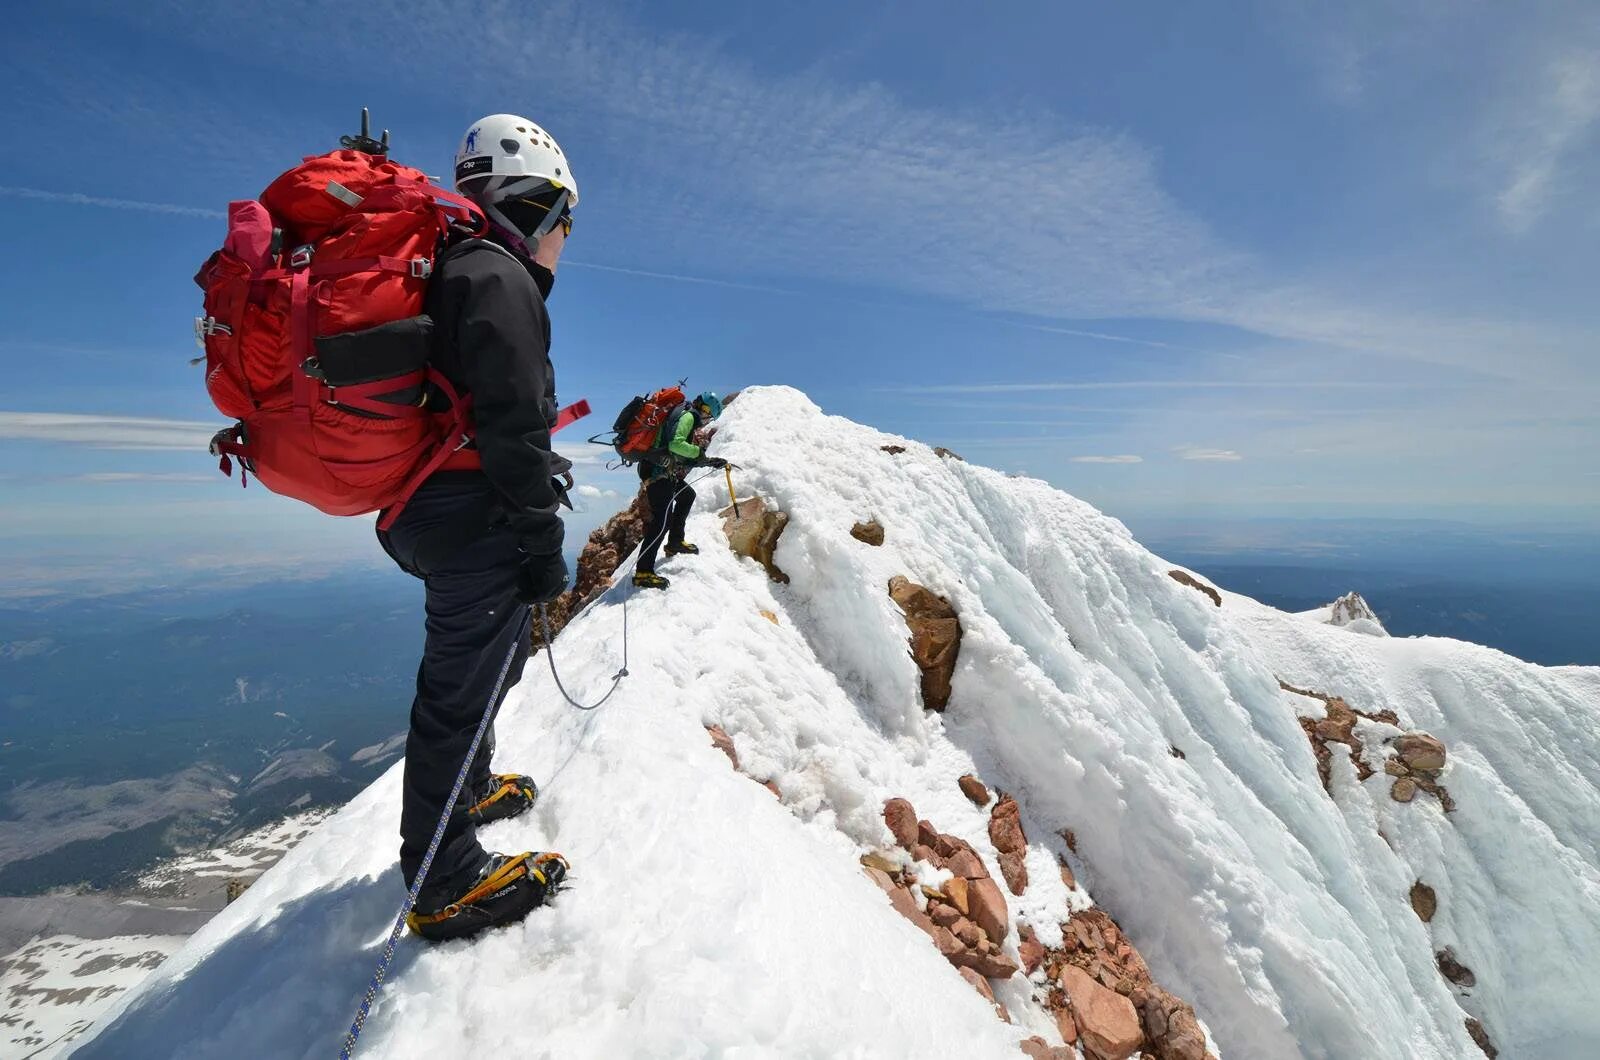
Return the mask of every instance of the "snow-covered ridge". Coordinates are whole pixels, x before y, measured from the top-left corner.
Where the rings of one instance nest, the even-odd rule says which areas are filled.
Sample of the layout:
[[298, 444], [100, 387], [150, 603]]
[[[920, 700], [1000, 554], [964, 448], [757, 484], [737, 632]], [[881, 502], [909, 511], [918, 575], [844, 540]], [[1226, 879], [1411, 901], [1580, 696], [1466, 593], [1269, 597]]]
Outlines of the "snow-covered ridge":
[[[607, 707], [588, 715], [567, 708], [537, 658], [501, 713], [497, 765], [530, 771], [546, 783], [536, 812], [485, 832], [498, 849], [557, 849], [573, 860], [575, 884], [554, 907], [476, 941], [429, 948], [406, 942], [361, 1042], [364, 1055], [924, 1057], [934, 1055], [1017, 1057], [1021, 1038], [1062, 1039], [1040, 996], [1060, 986], [1018, 975], [987, 981], [1013, 1021], [1007, 1025], [858, 866], [862, 854], [904, 862], [883, 815], [886, 800], [904, 797], [941, 832], [969, 844], [994, 880], [1004, 875], [989, 816], [956, 783], [969, 772], [1017, 800], [1029, 885], [1006, 895], [1003, 955], [1020, 963], [1023, 921], [1047, 947], [1063, 942], [1060, 922], [1092, 901], [1117, 919], [1160, 983], [1193, 1004], [1221, 1058], [1458, 1058], [1479, 1055], [1465, 1021], [1479, 1019], [1503, 1057], [1583, 1057], [1600, 1038], [1595, 952], [1600, 949], [1600, 668], [1544, 669], [1456, 641], [1363, 637], [1179, 582], [1117, 522], [1041, 482], [1006, 476], [823, 413], [794, 390], [759, 387], [728, 408], [712, 450], [741, 465], [740, 494], [757, 493], [790, 516], [773, 558], [789, 584], [719, 547], [720, 479], [707, 479], [690, 530], [703, 555], [669, 563], [670, 592], [629, 598], [631, 676]], [[147, 981], [79, 1055], [320, 1056], [336, 1051], [403, 892], [394, 861], [398, 764], [284, 859]], [[947, 711], [927, 713], [903, 615], [886, 588], [899, 575], [949, 600], [963, 631]], [[570, 690], [603, 690], [620, 659], [624, 589], [569, 624], [554, 653]], [[1448, 748], [1447, 765], [1401, 754], [1400, 737], [1424, 730]], [[1456, 809], [1425, 793], [1396, 802], [1400, 781], [1448, 788]], [[744, 776], [708, 742], [706, 725], [727, 731]], [[864, 519], [883, 528], [881, 546], [850, 536]]]

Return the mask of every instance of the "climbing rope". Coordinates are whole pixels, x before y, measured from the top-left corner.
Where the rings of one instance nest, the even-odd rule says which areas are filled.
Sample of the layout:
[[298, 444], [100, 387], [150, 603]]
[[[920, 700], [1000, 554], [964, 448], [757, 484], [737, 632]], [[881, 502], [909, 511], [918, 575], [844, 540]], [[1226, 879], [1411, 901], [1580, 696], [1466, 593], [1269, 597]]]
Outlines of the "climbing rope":
[[[384, 983], [408, 914], [412, 911], [447, 827], [451, 813], [462, 791], [479, 747], [495, 715], [495, 707], [519, 647], [531, 634], [532, 608], [525, 612], [520, 628], [502, 665], [485, 709], [422, 862], [392, 928], [377, 966], [339, 1054], [341, 1060], [350, 1060], [374, 1002]], [[594, 711], [610, 699], [624, 678], [628, 676], [628, 597], [623, 597], [623, 648], [621, 668], [613, 675], [611, 686], [599, 700], [589, 705], [580, 704], [566, 691], [554, 662], [547, 604], [538, 605], [543, 649], [557, 688], [570, 705], [582, 711]], [[622, 582], [618, 574], [614, 574], [612, 584], [573, 617], [574, 621], [596, 605]], [[688, 486], [714, 474], [715, 469], [683, 483], [668, 501], [668, 509]], [[621, 573], [631, 572], [643, 551], [637, 550], [632, 560]], [[665, 533], [665, 520], [662, 529], [651, 542], [657, 544]]]
[[381, 957], [340, 1052], [340, 1060], [350, 1060], [373, 1003], [381, 989], [394, 955], [398, 940], [404, 929], [407, 916], [413, 909], [445, 832], [452, 811], [462, 791], [479, 747], [493, 719], [500, 693], [518, 651], [530, 633], [531, 611], [524, 613], [523, 620], [499, 671], [495, 684], [427, 850], [389, 935]]
[[[620, 685], [623, 678], [629, 676], [628, 663], [628, 596], [622, 598], [622, 621], [623, 641], [621, 666], [611, 679], [611, 685], [596, 703], [585, 705], [573, 698], [565, 688], [556, 666], [553, 654], [553, 636], [551, 632], [546, 604], [539, 605], [542, 644], [541, 646], [557, 689], [569, 705], [581, 711], [591, 711], [597, 709], [610, 699]], [[642, 543], [635, 552], [631, 561], [613, 573], [610, 585], [570, 619], [568, 624], [580, 618], [623, 583], [624, 578], [634, 570], [645, 549]], [[685, 479], [668, 500], [667, 506], [669, 510], [683, 492], [691, 485], [714, 475], [717, 469], [713, 469], [692, 479]], [[666, 521], [664, 518], [662, 528], [649, 544], [657, 545], [666, 532]], [[732, 495], [730, 474], [730, 496]]]

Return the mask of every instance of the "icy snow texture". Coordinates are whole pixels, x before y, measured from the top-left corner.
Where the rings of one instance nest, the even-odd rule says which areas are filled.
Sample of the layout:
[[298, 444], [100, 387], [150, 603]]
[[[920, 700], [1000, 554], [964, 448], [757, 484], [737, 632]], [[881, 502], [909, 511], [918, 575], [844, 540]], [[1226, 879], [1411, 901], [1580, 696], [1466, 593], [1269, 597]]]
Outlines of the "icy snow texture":
[[[556, 907], [472, 943], [404, 946], [362, 1041], [366, 1056], [757, 1057], [1015, 1056], [1020, 1035], [1053, 1034], [1018, 977], [996, 989], [1020, 1026], [1006, 1026], [855, 866], [857, 853], [892, 844], [879, 812], [886, 797], [905, 796], [941, 829], [968, 838], [996, 871], [983, 814], [960, 794], [955, 778], [970, 771], [1022, 801], [1033, 885], [1010, 905], [1051, 943], [1070, 897], [1053, 869], [1060, 827], [1076, 831], [1081, 884], [1122, 923], [1164, 985], [1193, 1001], [1225, 1058], [1455, 1058], [1475, 1056], [1462, 1011], [1481, 1014], [1506, 1058], [1569, 1056], [1600, 1039], [1594, 954], [1600, 950], [1596, 783], [1600, 783], [1600, 670], [1538, 668], [1459, 642], [1362, 638], [1226, 595], [1223, 608], [1179, 583], [1114, 520], [1038, 481], [1010, 478], [822, 413], [797, 391], [748, 389], [724, 416], [713, 450], [743, 466], [739, 493], [762, 493], [793, 517], [775, 555], [789, 586], [718, 547], [670, 564], [671, 591], [632, 597], [631, 679], [594, 715], [568, 709], [537, 659], [501, 715], [498, 766], [530, 771], [546, 782], [538, 810], [485, 832], [498, 849], [559, 849], [573, 859], [575, 884]], [[335, 1051], [402, 893], [394, 861], [399, 765], [288, 856], [170, 960], [79, 1055], [324, 1056]], [[1429, 729], [1450, 747], [1446, 783], [1461, 807], [1448, 821], [1432, 797], [1391, 804], [1380, 772], [1363, 787], [1337, 747], [1330, 799], [1296, 715], [1320, 704], [1279, 690], [1278, 678]], [[948, 714], [924, 713], [902, 619], [885, 586], [901, 573], [952, 599], [965, 633]], [[556, 653], [569, 689], [602, 690], [618, 662], [622, 589], [564, 632]], [[1448, 943], [1477, 974], [1477, 987], [1460, 1002], [1433, 966], [1433, 951]], [[733, 736], [744, 771], [781, 787], [784, 802], [730, 768], [701, 727], [715, 721]], [[712, 508], [727, 496], [710, 477], [689, 530], [705, 547], [721, 539]], [[1439, 890], [1440, 915], [1423, 926], [1405, 897], [1419, 876]], [[880, 549], [852, 540], [850, 526], [873, 517], [887, 529]]]

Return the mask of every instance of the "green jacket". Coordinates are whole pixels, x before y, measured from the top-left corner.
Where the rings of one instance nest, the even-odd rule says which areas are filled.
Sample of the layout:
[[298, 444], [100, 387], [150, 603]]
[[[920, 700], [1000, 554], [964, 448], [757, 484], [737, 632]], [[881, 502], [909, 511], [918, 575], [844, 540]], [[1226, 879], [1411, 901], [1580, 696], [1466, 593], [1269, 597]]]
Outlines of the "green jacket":
[[672, 419], [662, 425], [660, 437], [666, 440], [659, 446], [670, 456], [664, 464], [648, 462], [648, 478], [652, 479], [675, 472], [701, 458], [703, 452], [702, 447], [695, 445], [690, 439], [699, 425], [698, 419], [692, 409], [686, 407]]

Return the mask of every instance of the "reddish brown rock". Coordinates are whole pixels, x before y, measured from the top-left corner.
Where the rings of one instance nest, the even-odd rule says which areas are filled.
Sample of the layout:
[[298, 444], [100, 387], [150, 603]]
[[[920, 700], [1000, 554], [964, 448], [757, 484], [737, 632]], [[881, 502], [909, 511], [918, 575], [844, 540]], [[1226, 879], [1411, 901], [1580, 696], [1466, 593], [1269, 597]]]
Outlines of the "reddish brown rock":
[[905, 447], [893, 444], [881, 446], [880, 450], [890, 455], [897, 455], [902, 454], [906, 451]]
[[1489, 1060], [1494, 1060], [1498, 1055], [1498, 1051], [1493, 1045], [1485, 1028], [1481, 1022], [1474, 1018], [1467, 1018], [1465, 1022], [1467, 1030], [1474, 1042]]
[[1028, 884], [1028, 876], [1023, 853], [1006, 851], [998, 854], [1001, 872], [1012, 894], [1019, 896], [1024, 893]]
[[948, 459], [953, 459], [961, 462], [965, 462], [963, 457], [951, 450], [942, 446], [934, 448], [934, 453], [941, 458]]
[[933, 848], [937, 846], [940, 835], [930, 822], [926, 820], [919, 820], [917, 827], [917, 843]]
[[880, 546], [884, 543], [885, 537], [884, 527], [874, 519], [864, 522], [858, 522], [852, 526], [850, 533], [857, 540], [874, 547]]
[[948, 859], [955, 857], [959, 852], [964, 851], [975, 853], [970, 845], [964, 840], [959, 837], [946, 833], [936, 835], [933, 845], [938, 854], [943, 858]]
[[1185, 571], [1173, 569], [1168, 572], [1169, 577], [1181, 584], [1197, 590], [1209, 597], [1217, 607], [1221, 607], [1222, 603], [1220, 595], [1216, 589], [1200, 581]]
[[739, 502], [738, 512], [731, 506], [720, 513], [730, 549], [739, 555], [754, 559], [764, 567], [771, 581], [788, 584], [789, 578], [774, 562], [775, 548], [789, 520], [788, 514], [771, 507], [763, 497], [755, 496]]
[[1070, 867], [1065, 860], [1059, 860], [1060, 875], [1063, 883], [1069, 890], [1076, 889], [1076, 884], [1075, 875]]
[[942, 956], [953, 963], [956, 956], [968, 952], [966, 947], [959, 941], [949, 929], [934, 925], [931, 933], [936, 947]]
[[1027, 840], [1020, 822], [1020, 806], [1011, 795], [1003, 795], [992, 809], [988, 826], [988, 831], [991, 841], [999, 852], [1021, 852], [1026, 849]]
[[963, 948], [952, 954], [946, 954], [947, 959], [956, 967], [969, 967], [980, 974], [993, 979], [1007, 979], [1019, 972], [1019, 967], [1013, 960], [1001, 953], [970, 948]]
[[1019, 1042], [1019, 1050], [1032, 1060], [1052, 1060], [1052, 1050], [1042, 1037], [1034, 1036]]
[[735, 770], [739, 770], [739, 763], [736, 751], [731, 738], [721, 726], [717, 725], [706, 726], [707, 731], [711, 738], [712, 745], [726, 754]]
[[948, 925], [948, 929], [965, 946], [969, 948], [980, 948], [984, 938], [983, 933], [973, 921], [963, 917], [958, 919], [953, 925]]
[[915, 899], [908, 889], [896, 885], [888, 894], [893, 908], [920, 929], [931, 936], [940, 930], [918, 907]]
[[1069, 828], [1063, 828], [1057, 833], [1066, 844], [1068, 848], [1073, 854], [1077, 854], [1077, 843], [1075, 831]]
[[1058, 1029], [1066, 1046], [1072, 1046], [1077, 1042], [1079, 1034], [1076, 1022], [1069, 1007], [1064, 1006], [1055, 1013]]
[[947, 599], [898, 575], [889, 581], [889, 595], [902, 610], [910, 633], [910, 648], [912, 657], [921, 672], [921, 688], [925, 709], [944, 711], [951, 694], [951, 682], [959, 653], [962, 631], [956, 612]]
[[1203, 1060], [1206, 1056], [1206, 1040], [1191, 1006], [1159, 987], [1152, 985], [1137, 991], [1136, 1005], [1146, 1040], [1145, 1052], [1155, 1060]]
[[1019, 942], [1019, 953], [1025, 973], [1031, 975], [1043, 962], [1046, 955], [1046, 949], [1043, 944], [1034, 939]]
[[863, 868], [868, 877], [887, 895], [891, 895], [898, 887], [888, 873], [879, 868], [869, 865], [864, 865]]
[[906, 799], [892, 798], [885, 802], [883, 814], [886, 823], [898, 844], [904, 849], [912, 850], [918, 841], [918, 821], [913, 807]]
[[964, 915], [970, 915], [970, 886], [967, 880], [960, 876], [956, 876], [945, 882], [944, 888], [945, 894], [950, 903]]
[[1007, 937], [1009, 924], [1007, 904], [1003, 895], [993, 879], [969, 880], [969, 915], [991, 940], [1000, 943]]
[[927, 907], [927, 914], [934, 923], [954, 932], [957, 924], [963, 922], [967, 922], [962, 912], [949, 901], [929, 900]]
[[989, 873], [976, 853], [969, 849], [961, 849], [945, 860], [945, 867], [957, 876], [973, 879], [987, 878]]
[[1397, 757], [1390, 757], [1385, 759], [1384, 764], [1384, 772], [1390, 776], [1399, 777], [1404, 777], [1409, 776], [1411, 772], [1401, 759]]
[[1421, 772], [1436, 772], [1443, 769], [1446, 763], [1447, 753], [1444, 745], [1436, 738], [1424, 732], [1408, 732], [1397, 738], [1394, 743], [1397, 754], [1411, 770]]
[[963, 794], [976, 806], [982, 808], [990, 801], [990, 793], [984, 784], [972, 774], [967, 774], [959, 778], [958, 784]]
[[1086, 1054], [1094, 1060], [1125, 1060], [1142, 1046], [1144, 1038], [1137, 1012], [1129, 999], [1097, 983], [1082, 969], [1074, 965], [1067, 965], [1062, 968], [1059, 981], [1067, 993], [1076, 1025]]
[[931, 848], [919, 842], [912, 850], [912, 855], [915, 860], [926, 862], [933, 865], [942, 867], [943, 859]]
[[1476, 985], [1475, 974], [1457, 959], [1452, 948], [1448, 947], [1436, 953], [1436, 961], [1441, 974], [1452, 983], [1465, 989], [1470, 989]]
[[1400, 803], [1408, 803], [1414, 799], [1418, 789], [1416, 781], [1409, 777], [1402, 777], [1394, 781], [1390, 793], [1393, 800]]
[[766, 789], [781, 801], [782, 799], [782, 792], [774, 780], [768, 780], [762, 783]]
[[1425, 923], [1431, 922], [1437, 910], [1437, 897], [1434, 889], [1418, 880], [1413, 885], [1410, 891], [1410, 902], [1418, 917]]

